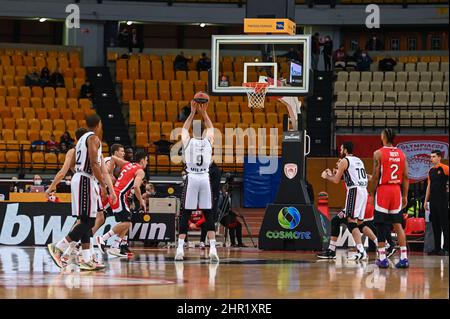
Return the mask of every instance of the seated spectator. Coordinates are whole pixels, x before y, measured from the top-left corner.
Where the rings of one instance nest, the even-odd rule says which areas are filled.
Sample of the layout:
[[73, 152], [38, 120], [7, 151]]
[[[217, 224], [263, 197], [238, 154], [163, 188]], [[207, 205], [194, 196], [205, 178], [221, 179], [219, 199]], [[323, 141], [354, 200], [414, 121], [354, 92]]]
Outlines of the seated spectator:
[[66, 131], [67, 132], [64, 132], [60, 139], [60, 150], [65, 153], [66, 152], [70, 149], [74, 147], [74, 140], [70, 135], [70, 133]]
[[59, 87], [65, 87], [64, 77], [63, 76], [60, 72], [56, 71], [53, 73], [52, 73], [50, 81], [51, 81], [51, 85], [56, 88]]
[[206, 53], [202, 53], [202, 57], [198, 60], [197, 65], [197, 69], [199, 72], [202, 71], [208, 71], [211, 67], [211, 60], [207, 57]]
[[156, 150], [156, 154], [163, 155], [169, 155], [170, 153], [170, 148], [173, 143], [167, 140], [165, 135], [161, 135], [161, 139], [152, 143], [157, 147]]
[[31, 73], [26, 74], [25, 79], [25, 86], [40, 86], [40, 76], [37, 72], [36, 69], [33, 69]]
[[147, 183], [147, 185], [145, 185], [145, 191], [142, 195], [142, 197], [145, 201], [148, 208], [149, 206], [149, 202], [150, 198], [154, 197], [156, 195], [156, 191], [154, 185], [150, 183]]
[[388, 71], [393, 71], [395, 66], [397, 63], [392, 57], [388, 56], [386, 56], [386, 57], [379, 61], [379, 71], [387, 72]]
[[45, 67], [41, 70], [40, 79], [40, 84], [42, 87], [46, 87], [51, 86], [50, 76], [50, 72], [48, 68], [46, 67]]
[[359, 48], [357, 49], [353, 52], [352, 56], [349, 56], [347, 57], [348, 61], [352, 61], [357, 62], [357, 60], [361, 57], [362, 51], [362, 50], [363, 49]]
[[228, 76], [224, 75], [223, 74], [220, 80], [219, 86], [222, 87], [228, 87], [229, 85], [229, 81]]
[[370, 66], [372, 62], [372, 60], [365, 50], [361, 54], [361, 55], [357, 61], [357, 70], [360, 71], [370, 71]]
[[49, 141], [47, 141], [46, 146], [47, 151], [52, 152], [57, 152], [59, 148], [59, 144], [58, 143], [55, 139], [55, 136], [53, 135], [52, 134]]
[[367, 41], [365, 48], [366, 50], [375, 51], [383, 50], [384, 49], [384, 45], [376, 35], [373, 35], [372, 38]]
[[129, 51], [131, 54], [133, 52], [133, 48], [139, 48], [139, 52], [141, 53], [143, 52], [144, 44], [142, 36], [139, 34], [136, 28], [133, 28], [129, 37], [128, 45]]
[[335, 63], [338, 62], [346, 62], [347, 58], [347, 53], [345, 50], [344, 45], [341, 45], [333, 54], [333, 60]]
[[[39, 175], [34, 175], [33, 180], [33, 184], [31, 185], [26, 185], [25, 187], [27, 192], [31, 192], [32, 190], [31, 186], [41, 186], [43, 184], [43, 180], [42, 179]], [[36, 189], [35, 191], [37, 191]]]
[[80, 98], [87, 98], [92, 100], [93, 99], [94, 91], [90, 81], [87, 78], [85, 82], [81, 87], [80, 92]]
[[188, 71], [188, 61], [192, 60], [192, 58], [187, 58], [184, 56], [184, 52], [180, 52], [180, 54], [176, 56], [173, 63], [174, 63], [174, 70], [177, 71]]

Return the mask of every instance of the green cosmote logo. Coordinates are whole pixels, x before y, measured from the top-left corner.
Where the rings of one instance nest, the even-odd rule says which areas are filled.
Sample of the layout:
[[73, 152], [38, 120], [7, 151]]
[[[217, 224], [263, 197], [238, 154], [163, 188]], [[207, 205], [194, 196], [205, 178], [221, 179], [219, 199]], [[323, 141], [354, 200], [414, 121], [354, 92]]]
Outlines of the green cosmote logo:
[[300, 221], [300, 214], [298, 210], [294, 207], [284, 207], [279, 211], [278, 216], [278, 221], [280, 225], [282, 228], [291, 230], [295, 228], [299, 225]]

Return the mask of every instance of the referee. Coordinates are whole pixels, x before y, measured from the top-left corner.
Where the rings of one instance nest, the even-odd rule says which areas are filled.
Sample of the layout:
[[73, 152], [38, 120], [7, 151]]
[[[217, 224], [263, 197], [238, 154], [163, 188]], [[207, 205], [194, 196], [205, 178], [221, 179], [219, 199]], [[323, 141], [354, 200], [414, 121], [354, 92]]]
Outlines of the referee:
[[[431, 152], [431, 161], [434, 166], [430, 170], [428, 176], [428, 182], [425, 199], [425, 202], [430, 211], [430, 220], [432, 224], [434, 239], [434, 249], [430, 254], [441, 255], [448, 255], [449, 247], [449, 226], [448, 203], [448, 192], [449, 170], [449, 166], [445, 165], [441, 163], [442, 155], [441, 151], [437, 150]], [[444, 236], [443, 251], [441, 248], [441, 235], [442, 231]]]

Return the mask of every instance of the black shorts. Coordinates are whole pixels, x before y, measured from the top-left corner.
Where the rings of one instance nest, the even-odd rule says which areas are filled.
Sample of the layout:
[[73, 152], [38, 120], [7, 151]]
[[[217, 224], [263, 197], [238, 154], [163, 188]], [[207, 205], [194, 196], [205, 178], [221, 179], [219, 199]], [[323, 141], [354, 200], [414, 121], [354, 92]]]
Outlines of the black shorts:
[[120, 212], [114, 213], [115, 221], [119, 223], [122, 222], [131, 222], [131, 212], [125, 209], [121, 211]]
[[385, 213], [380, 212], [375, 210], [374, 215], [374, 224], [390, 224], [388, 225], [397, 224], [402, 224], [403, 222], [403, 215], [400, 213], [391, 214]]

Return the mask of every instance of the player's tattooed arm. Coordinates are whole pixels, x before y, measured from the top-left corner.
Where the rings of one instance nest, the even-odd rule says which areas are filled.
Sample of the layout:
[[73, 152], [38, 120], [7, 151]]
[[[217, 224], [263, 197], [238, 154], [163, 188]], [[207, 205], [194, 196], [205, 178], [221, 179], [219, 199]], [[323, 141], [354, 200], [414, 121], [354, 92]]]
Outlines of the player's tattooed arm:
[[369, 181], [369, 185], [368, 190], [372, 198], [374, 198], [376, 187], [377, 187], [380, 175], [381, 165], [381, 154], [378, 150], [374, 152], [373, 161], [373, 168], [372, 175]]

